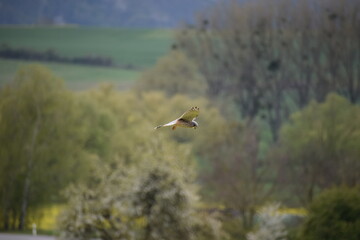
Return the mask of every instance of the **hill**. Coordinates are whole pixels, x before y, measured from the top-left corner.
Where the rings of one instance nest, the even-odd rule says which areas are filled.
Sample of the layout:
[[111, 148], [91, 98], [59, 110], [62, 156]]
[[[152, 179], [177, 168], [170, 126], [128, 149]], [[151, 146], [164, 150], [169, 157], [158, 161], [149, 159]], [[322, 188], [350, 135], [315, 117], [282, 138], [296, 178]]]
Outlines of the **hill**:
[[195, 13], [219, 1], [220, 0], [203, 0], [199, 1], [185, 0], [101, 0], [94, 1], [92, 0], [53, 0], [49, 1], [45, 0], [33, 0], [29, 1], [17, 0], [0, 0], [0, 24], [74, 24], [92, 26], [106, 26], [129, 27], [148, 27], [152, 28], [175, 27], [182, 21], [191, 22]]

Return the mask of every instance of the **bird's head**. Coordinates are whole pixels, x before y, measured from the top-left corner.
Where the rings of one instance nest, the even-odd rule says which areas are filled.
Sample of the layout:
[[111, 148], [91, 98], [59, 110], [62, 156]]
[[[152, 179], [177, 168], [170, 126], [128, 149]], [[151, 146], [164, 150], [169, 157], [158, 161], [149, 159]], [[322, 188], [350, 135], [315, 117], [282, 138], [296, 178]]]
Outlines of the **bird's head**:
[[195, 129], [200, 125], [195, 121], [194, 120], [192, 121], [193, 127]]

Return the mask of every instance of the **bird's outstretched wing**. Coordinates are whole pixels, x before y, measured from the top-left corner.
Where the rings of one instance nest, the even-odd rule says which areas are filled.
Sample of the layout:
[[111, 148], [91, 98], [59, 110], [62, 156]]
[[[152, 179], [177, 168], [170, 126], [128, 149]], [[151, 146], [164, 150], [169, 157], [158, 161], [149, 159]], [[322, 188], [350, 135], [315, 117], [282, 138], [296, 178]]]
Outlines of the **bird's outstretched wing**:
[[163, 125], [160, 125], [154, 128], [155, 129], [157, 129], [163, 127], [170, 126], [174, 126], [176, 124], [177, 120], [178, 119], [175, 120]]
[[182, 115], [179, 119], [182, 119], [186, 121], [191, 121], [199, 115], [199, 108], [197, 107], [193, 107], [191, 108]]

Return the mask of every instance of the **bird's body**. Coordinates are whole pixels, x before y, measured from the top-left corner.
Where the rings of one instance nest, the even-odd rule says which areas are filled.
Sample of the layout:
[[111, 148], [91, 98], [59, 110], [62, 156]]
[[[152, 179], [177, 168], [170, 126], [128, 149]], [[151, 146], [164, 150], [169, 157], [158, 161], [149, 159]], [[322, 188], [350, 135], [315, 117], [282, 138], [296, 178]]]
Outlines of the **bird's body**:
[[195, 120], [196, 118], [199, 114], [199, 108], [197, 107], [192, 107], [191, 109], [186, 112], [181, 116], [173, 121], [170, 122], [166, 124], [155, 127], [155, 129], [161, 128], [162, 127], [171, 126], [174, 131], [177, 127], [193, 128], [195, 129], [198, 127], [198, 123]]

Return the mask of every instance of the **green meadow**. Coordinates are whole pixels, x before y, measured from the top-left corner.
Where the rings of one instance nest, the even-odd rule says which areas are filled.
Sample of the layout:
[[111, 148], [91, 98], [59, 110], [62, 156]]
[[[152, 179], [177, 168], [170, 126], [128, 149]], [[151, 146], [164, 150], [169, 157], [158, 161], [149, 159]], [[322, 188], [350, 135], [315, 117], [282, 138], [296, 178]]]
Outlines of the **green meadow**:
[[[144, 29], [126, 29], [104, 28], [80, 27], [0, 27], [0, 45], [8, 45], [14, 48], [25, 48], [39, 51], [54, 50], [58, 55], [66, 57], [94, 56], [111, 57], [116, 64], [131, 66], [142, 70], [123, 69], [77, 65], [54, 63], [40, 62], [48, 67], [58, 76], [64, 79], [67, 85], [71, 88], [77, 90], [87, 88], [103, 82], [109, 82], [114, 84], [120, 88], [128, 87], [141, 73], [145, 69], [152, 67], [160, 57], [166, 54], [170, 47], [172, 40], [172, 30]], [[2, 85], [13, 77], [17, 68], [21, 65], [31, 63], [27, 61], [0, 59], [0, 84]]]
[[95, 55], [112, 57], [117, 64], [131, 64], [142, 67], [148, 67], [156, 63], [156, 60], [167, 52], [171, 43], [172, 35], [172, 30], [136, 29], [95, 28], [85, 27], [2, 27], [0, 30], [0, 44], [7, 44], [13, 47], [23, 47], [43, 51], [49, 49], [53, 49], [61, 55], [69, 57]]

